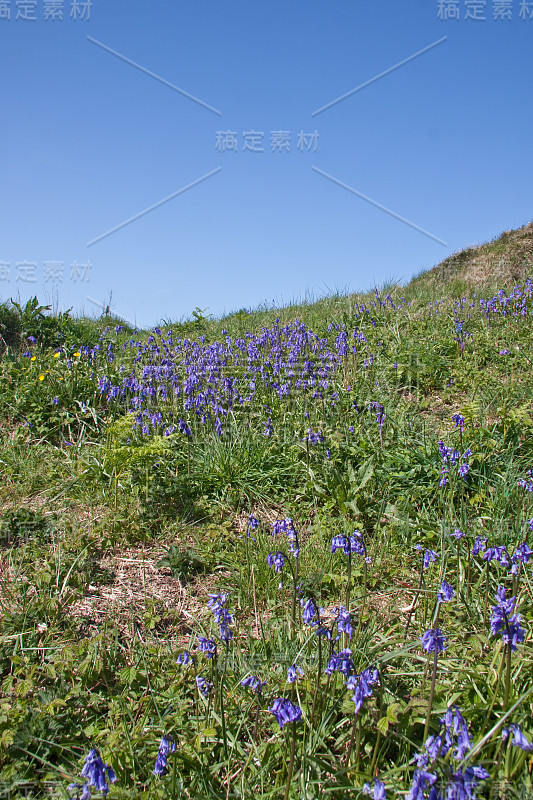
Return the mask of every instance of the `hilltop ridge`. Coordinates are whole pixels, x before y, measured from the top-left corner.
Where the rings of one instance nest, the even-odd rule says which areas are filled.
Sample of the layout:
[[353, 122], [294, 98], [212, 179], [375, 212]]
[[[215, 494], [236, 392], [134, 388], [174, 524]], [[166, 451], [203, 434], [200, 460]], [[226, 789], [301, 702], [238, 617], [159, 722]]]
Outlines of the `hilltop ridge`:
[[510, 283], [520, 282], [531, 272], [533, 265], [533, 221], [517, 229], [505, 231], [489, 242], [474, 246], [469, 246], [451, 255], [429, 270], [425, 270], [410, 281], [408, 287], [419, 288], [421, 284], [435, 287], [439, 284], [452, 284], [460, 281], [470, 289], [498, 285], [502, 287]]

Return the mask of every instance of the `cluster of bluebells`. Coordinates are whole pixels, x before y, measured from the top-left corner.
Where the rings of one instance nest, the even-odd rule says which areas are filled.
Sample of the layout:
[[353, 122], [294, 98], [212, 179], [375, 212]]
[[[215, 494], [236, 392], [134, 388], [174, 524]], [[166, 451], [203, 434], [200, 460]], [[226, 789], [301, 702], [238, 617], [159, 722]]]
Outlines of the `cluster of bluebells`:
[[372, 696], [373, 691], [372, 686], [379, 680], [379, 674], [377, 669], [367, 668], [360, 673], [349, 676], [346, 682], [346, 688], [353, 692], [352, 699], [354, 703], [354, 714], [357, 715], [361, 709], [365, 698]]
[[440, 732], [436, 735], [432, 735], [426, 740], [423, 753], [415, 758], [418, 766], [427, 766], [430, 760], [446, 756], [449, 750], [453, 748], [452, 758], [456, 760], [462, 760], [470, 749], [472, 744], [472, 738], [469, 732], [467, 723], [457, 706], [453, 704], [440, 720]]
[[501, 735], [504, 742], [508, 741], [512, 734], [511, 745], [517, 747], [526, 752], [530, 752], [533, 751], [533, 743], [529, 741], [517, 723], [512, 723], [504, 728]]
[[411, 787], [406, 800], [425, 800], [425, 790], [430, 787], [429, 797], [435, 800], [475, 800], [475, 791], [480, 781], [488, 779], [489, 774], [484, 768], [471, 765], [463, 769], [458, 769], [447, 776], [445, 795], [438, 790], [438, 776], [428, 770], [439, 758], [444, 759], [450, 750], [450, 760], [462, 761], [472, 747], [472, 738], [468, 730], [468, 724], [456, 705], [450, 707], [440, 721], [440, 729], [438, 734], [429, 736], [424, 745], [423, 750], [414, 757], [416, 766]]
[[438, 443], [439, 450], [442, 460], [441, 475], [439, 483], [441, 487], [448, 485], [450, 468], [455, 466], [462, 460], [458, 468], [458, 475], [465, 480], [470, 468], [469, 461], [472, 451], [468, 448], [461, 454], [459, 450], [448, 447], [440, 440]]
[[495, 560], [503, 566], [509, 568], [511, 564], [509, 555], [505, 546], [498, 546], [496, 547], [488, 548], [483, 551], [482, 559], [488, 562]]
[[324, 439], [322, 431], [314, 432], [309, 428], [307, 434], [303, 439], [307, 443], [312, 446], [321, 443]]
[[[98, 391], [103, 403], [118, 405], [125, 411], [135, 415], [135, 426], [144, 436], [181, 434], [189, 438], [204, 425], [223, 437], [225, 424], [233, 412], [251, 406], [259, 392], [265, 390], [289, 401], [297, 395], [314, 400], [328, 400], [335, 406], [337, 395], [335, 376], [346, 367], [347, 358], [362, 355], [364, 369], [373, 365], [375, 359], [364, 332], [356, 328], [352, 333], [353, 345], [344, 324], [331, 324], [328, 329], [336, 334], [331, 340], [316, 334], [298, 319], [284, 326], [278, 318], [270, 327], [263, 327], [259, 333], [248, 332], [234, 338], [223, 332], [223, 340], [207, 344], [203, 335], [194, 340], [176, 337], [171, 329], [164, 331], [156, 327], [146, 342], [141, 341], [136, 331], [120, 346], [131, 354], [133, 363], [130, 371], [105, 368], [114, 365], [119, 343], [106, 340], [110, 328], [105, 329], [95, 347], [80, 347], [81, 355], [93, 369], [93, 375], [98, 375]], [[529, 313], [531, 283], [527, 281], [523, 286], [516, 286], [508, 296], [502, 289], [494, 298], [479, 301], [479, 309], [489, 322], [495, 314], [520, 318]], [[395, 305], [392, 301], [378, 297], [375, 302], [357, 305], [355, 313], [375, 328], [374, 312], [384, 308], [393, 313], [405, 313], [405, 299]], [[463, 299], [457, 302], [454, 309], [457, 340], [461, 347], [471, 335], [465, 331], [464, 311], [477, 305]], [[375, 409], [377, 422], [383, 426], [384, 410], [380, 403], [369, 404]], [[264, 423], [264, 435], [271, 436], [273, 432], [269, 408]], [[438, 313], [437, 303], [429, 303], [429, 313]], [[469, 465], [463, 464], [461, 468], [466, 475]], [[122, 332], [120, 326], [115, 326], [115, 335]], [[29, 346], [36, 344], [28, 337]]]
[[472, 554], [475, 556], [481, 554], [483, 560], [490, 562], [495, 561], [505, 568], [509, 570], [510, 574], [517, 575], [520, 571], [521, 565], [528, 563], [533, 555], [533, 551], [526, 541], [517, 546], [511, 556], [505, 545], [496, 546], [488, 548], [486, 547], [487, 541], [487, 537], [477, 537], [472, 548]]
[[372, 696], [373, 692], [372, 686], [379, 680], [379, 671], [375, 668], [369, 667], [365, 669], [360, 673], [356, 673], [352, 656], [352, 651], [349, 649], [345, 649], [335, 653], [333, 651], [324, 670], [326, 674], [331, 675], [337, 672], [343, 675], [346, 680], [345, 684], [347, 689], [353, 693], [352, 698], [354, 705], [354, 714], [357, 715], [362, 709], [365, 698]]
[[241, 681], [241, 685], [246, 688], [249, 688], [259, 696], [262, 692], [263, 687], [266, 683], [266, 681], [261, 681], [257, 676], [251, 675]]
[[510, 646], [511, 650], [515, 651], [518, 644], [524, 641], [525, 633], [520, 624], [521, 620], [521, 615], [514, 612], [516, 598], [512, 597], [506, 600], [506, 589], [501, 585], [497, 590], [496, 595], [497, 604], [492, 607], [492, 614], [490, 622], [491, 632], [494, 636], [500, 634], [505, 644]]
[[351, 623], [351, 616], [348, 610], [344, 606], [340, 606], [338, 609], [334, 609], [334, 613], [336, 614], [336, 621], [337, 627], [339, 634], [343, 633], [347, 634], [350, 639], [352, 638], [353, 630]]
[[[267, 557], [269, 566], [274, 568], [276, 573], [282, 574], [283, 567], [287, 561], [286, 556], [280, 551], [275, 552], [269, 552], [268, 557]], [[280, 580], [279, 587], [281, 589], [283, 584], [282, 580]]]
[[366, 549], [362, 535], [357, 529], [352, 535], [348, 536], [343, 534], [333, 537], [331, 544], [332, 553], [334, 553], [338, 550], [342, 549], [346, 555], [354, 553], [361, 555], [366, 556]]
[[207, 605], [211, 610], [220, 629], [219, 635], [221, 639], [227, 647], [233, 635], [229, 627], [233, 621], [233, 617], [229, 612], [226, 606], [228, 597], [227, 593], [209, 594], [210, 599]]
[[455, 594], [453, 587], [445, 581], [443, 581], [439, 590], [437, 594], [437, 599], [439, 603], [451, 601]]
[[93, 748], [87, 755], [84, 760], [84, 765], [80, 773], [82, 777], [87, 779], [86, 784], [81, 784], [73, 783], [68, 786], [68, 793], [76, 792], [76, 797], [80, 797], [80, 800], [90, 800], [91, 796], [90, 786], [106, 796], [109, 791], [108, 780], [113, 784], [116, 780], [116, 776], [112, 768], [103, 762], [97, 749]]
[[157, 776], [163, 775], [167, 766], [167, 760], [169, 753], [175, 752], [176, 746], [172, 738], [167, 736], [163, 736], [160, 743], [154, 767], [153, 774]]
[[251, 514], [250, 514], [248, 519], [247, 534], [248, 537], [253, 539], [250, 532], [256, 530], [261, 525], [260, 520]]
[[278, 724], [282, 729], [285, 724], [291, 722], [296, 722], [300, 720], [302, 715], [302, 710], [298, 705], [294, 704], [287, 698], [277, 698], [273, 703], [268, 710], [274, 715]]
[[[133, 352], [133, 369], [119, 380], [105, 376], [100, 379], [97, 390], [105, 401], [119, 403], [128, 411], [135, 414], [135, 425], [143, 435], [162, 434], [168, 436], [178, 431], [188, 437], [201, 425], [210, 426], [218, 436], [223, 436], [225, 423], [231, 412], [251, 405], [259, 390], [265, 389], [289, 400], [297, 394], [320, 400], [329, 399], [335, 404], [335, 374], [348, 358], [347, 333], [343, 325], [335, 325], [338, 334], [333, 345], [325, 338], [319, 337], [298, 319], [282, 327], [278, 318], [269, 329], [264, 327], [259, 334], [248, 333], [233, 340], [226, 332], [224, 341], [206, 344], [204, 335], [195, 340], [175, 338], [171, 329], [164, 333], [156, 327], [146, 343], [132, 338], [123, 344], [123, 349]], [[105, 343], [105, 333], [94, 348], [83, 348], [83, 355], [96, 370], [103, 363], [112, 364], [115, 359], [115, 345], [111, 342]], [[351, 348], [351, 353], [368, 350], [367, 338], [356, 333], [358, 345]], [[178, 400], [188, 421], [177, 418], [171, 409]], [[269, 415], [264, 423], [264, 436], [273, 436], [272, 419]], [[322, 441], [322, 434], [310, 431], [309, 438], [311, 444]], [[362, 306], [361, 314], [370, 314], [370, 307]], [[168, 409], [161, 415], [160, 407]]]
[[311, 626], [320, 625], [320, 611], [317, 607], [313, 598], [310, 598], [306, 600], [302, 599], [300, 602], [303, 608], [303, 612], [302, 616], [305, 624]]
[[424, 648], [428, 652], [442, 652], [447, 649], [446, 641], [446, 637], [439, 628], [426, 630], [420, 640]]
[[452, 419], [454, 423], [454, 427], [459, 429], [462, 434], [464, 431], [465, 424], [465, 420], [463, 416], [459, 414], [452, 415]]
[[187, 666], [191, 663], [193, 663], [193, 658], [188, 651], [184, 651], [177, 656], [176, 663], [182, 666]]
[[287, 536], [291, 553], [297, 558], [298, 558], [300, 550], [299, 545], [298, 534], [291, 518], [284, 518], [286, 519], [274, 521], [272, 524], [272, 535], [274, 536], [284, 532]]
[[376, 411], [376, 421], [382, 429], [385, 419], [385, 406], [375, 401], [368, 404], [367, 409]]
[[217, 645], [215, 641], [199, 635], [198, 640], [198, 649], [206, 655], [208, 659], [211, 659], [217, 655]]

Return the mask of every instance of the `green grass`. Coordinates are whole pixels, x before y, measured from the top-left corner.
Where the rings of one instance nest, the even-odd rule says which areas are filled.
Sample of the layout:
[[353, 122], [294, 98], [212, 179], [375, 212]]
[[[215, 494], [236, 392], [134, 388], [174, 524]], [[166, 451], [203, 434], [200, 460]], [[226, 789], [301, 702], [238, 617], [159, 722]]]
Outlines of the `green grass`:
[[[529, 246], [521, 231], [457, 258], [452, 283], [441, 282], [438, 269], [404, 287], [389, 286], [377, 294], [335, 296], [276, 309], [241, 310], [216, 321], [198, 307], [190, 320], [166, 324], [160, 332], [114, 331], [120, 321], [52, 318], [35, 302], [26, 307], [3, 306], [0, 321], [13, 334], [0, 362], [1, 568], [0, 621], [0, 787], [16, 796], [67, 797], [66, 785], [79, 778], [84, 756], [94, 746], [118, 774], [110, 798], [266, 798], [318, 800], [354, 797], [377, 776], [391, 797], [407, 795], [427, 734], [438, 735], [445, 710], [456, 704], [467, 721], [473, 748], [455, 760], [454, 749], [427, 762], [443, 793], [452, 773], [474, 763], [490, 774], [478, 787], [478, 796], [514, 797], [519, 790], [532, 791], [530, 755], [500, 738], [502, 728], [514, 722], [533, 738], [532, 559], [512, 575], [507, 567], [471, 554], [477, 536], [512, 553], [532, 535], [533, 493], [527, 489], [533, 462], [532, 291], [525, 284], [499, 313], [514, 284], [498, 300], [499, 285], [470, 289], [466, 267], [493, 252], [515, 264]], [[218, 397], [219, 409], [203, 421], [172, 387], [171, 367], [183, 382], [188, 366], [167, 342], [171, 327], [175, 341], [186, 339], [195, 370], [208, 362], [207, 344], [221, 343], [196, 396], [227, 380]], [[377, 668], [379, 677], [358, 715], [341, 673], [324, 673], [332, 648], [351, 647], [354, 674]], [[512, 652], [488, 624], [499, 585], [515, 596], [526, 638]], [[139, 382], [164, 360], [156, 393], [144, 395], [146, 433], [137, 426], [127, 396], [110, 396], [107, 388], [134, 374]], [[289, 324], [291, 342], [306, 331], [307, 344], [294, 364], [285, 334], [257, 347], [253, 390], [246, 375], [249, 359], [240, 351], [252, 337]], [[207, 603], [208, 593], [226, 592], [233, 634], [226, 649]], [[327, 385], [305, 389], [295, 383], [319, 368], [321, 348], [307, 331], [326, 341], [333, 356]], [[303, 718], [280, 729], [268, 707], [281, 696], [300, 706]], [[367, 556], [332, 551], [332, 537], [361, 532]], [[151, 774], [162, 735], [172, 736], [177, 746], [162, 777]], [[446, 637], [447, 649], [436, 656], [421, 647], [422, 633], [438, 626]], [[301, 552], [296, 560], [286, 534], [271, 535], [273, 520], [293, 519]], [[336, 641], [335, 608], [348, 605], [354, 634]], [[199, 635], [218, 641], [217, 659], [209, 660], [198, 648]], [[305, 625], [300, 599], [317, 605], [320, 625]], [[443, 486], [443, 445], [460, 453]], [[456, 590], [453, 602], [437, 604], [437, 592], [444, 579]], [[252, 674], [267, 682], [259, 696], [240, 684]], [[304, 672], [295, 684], [286, 684], [287, 669], [295, 662]], [[214, 684], [208, 698], [196, 690], [196, 675]], [[269, 552], [285, 560], [281, 574], [268, 565]], [[424, 550], [435, 550], [439, 557], [422, 570]], [[175, 658], [187, 649], [195, 663], [178, 665]], [[189, 426], [190, 435], [167, 427], [181, 419]], [[334, 633], [331, 641], [315, 632], [324, 625]], [[31, 323], [35, 343], [20, 340]], [[250, 513], [262, 522], [256, 530], [248, 527]], [[453, 423], [456, 413], [464, 417], [464, 431]], [[465, 460], [470, 465], [465, 479], [458, 472]], [[496, 297], [488, 317], [484, 302]], [[347, 353], [339, 354], [345, 332]], [[230, 336], [232, 351], [221, 349]]]

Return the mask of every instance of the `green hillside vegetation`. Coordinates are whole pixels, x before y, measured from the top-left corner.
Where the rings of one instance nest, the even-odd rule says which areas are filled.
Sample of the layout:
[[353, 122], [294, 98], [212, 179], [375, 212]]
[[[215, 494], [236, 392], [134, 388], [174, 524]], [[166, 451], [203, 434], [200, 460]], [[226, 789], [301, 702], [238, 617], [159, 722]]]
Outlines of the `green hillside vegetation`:
[[322, 800], [362, 797], [453, 798], [514, 798], [532, 793], [533, 743], [533, 228], [532, 224], [461, 252], [402, 286], [392, 283], [373, 292], [338, 295], [279, 308], [242, 309], [216, 320], [198, 306], [189, 319], [162, 323], [152, 331], [135, 331], [116, 317], [94, 320], [52, 313], [38, 302], [0, 304], [0, 578], [0, 790], [14, 797], [186, 798]]

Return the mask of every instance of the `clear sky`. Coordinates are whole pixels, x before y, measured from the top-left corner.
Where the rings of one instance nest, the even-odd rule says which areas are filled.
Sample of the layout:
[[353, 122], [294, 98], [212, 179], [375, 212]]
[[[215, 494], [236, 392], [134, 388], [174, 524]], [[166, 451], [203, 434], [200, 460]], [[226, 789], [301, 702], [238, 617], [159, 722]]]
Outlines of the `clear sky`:
[[112, 293], [112, 310], [143, 327], [188, 316], [196, 306], [216, 315], [265, 302], [280, 304], [337, 290], [364, 290], [391, 278], [404, 281], [465, 246], [480, 243], [532, 220], [533, 152], [532, 148], [533, 2], [406, 0], [259, 0], [255, 1], [95, 0], [90, 4], [68, 0], [0, 0], [0, 299], [34, 296], [57, 307], [98, 315]]

